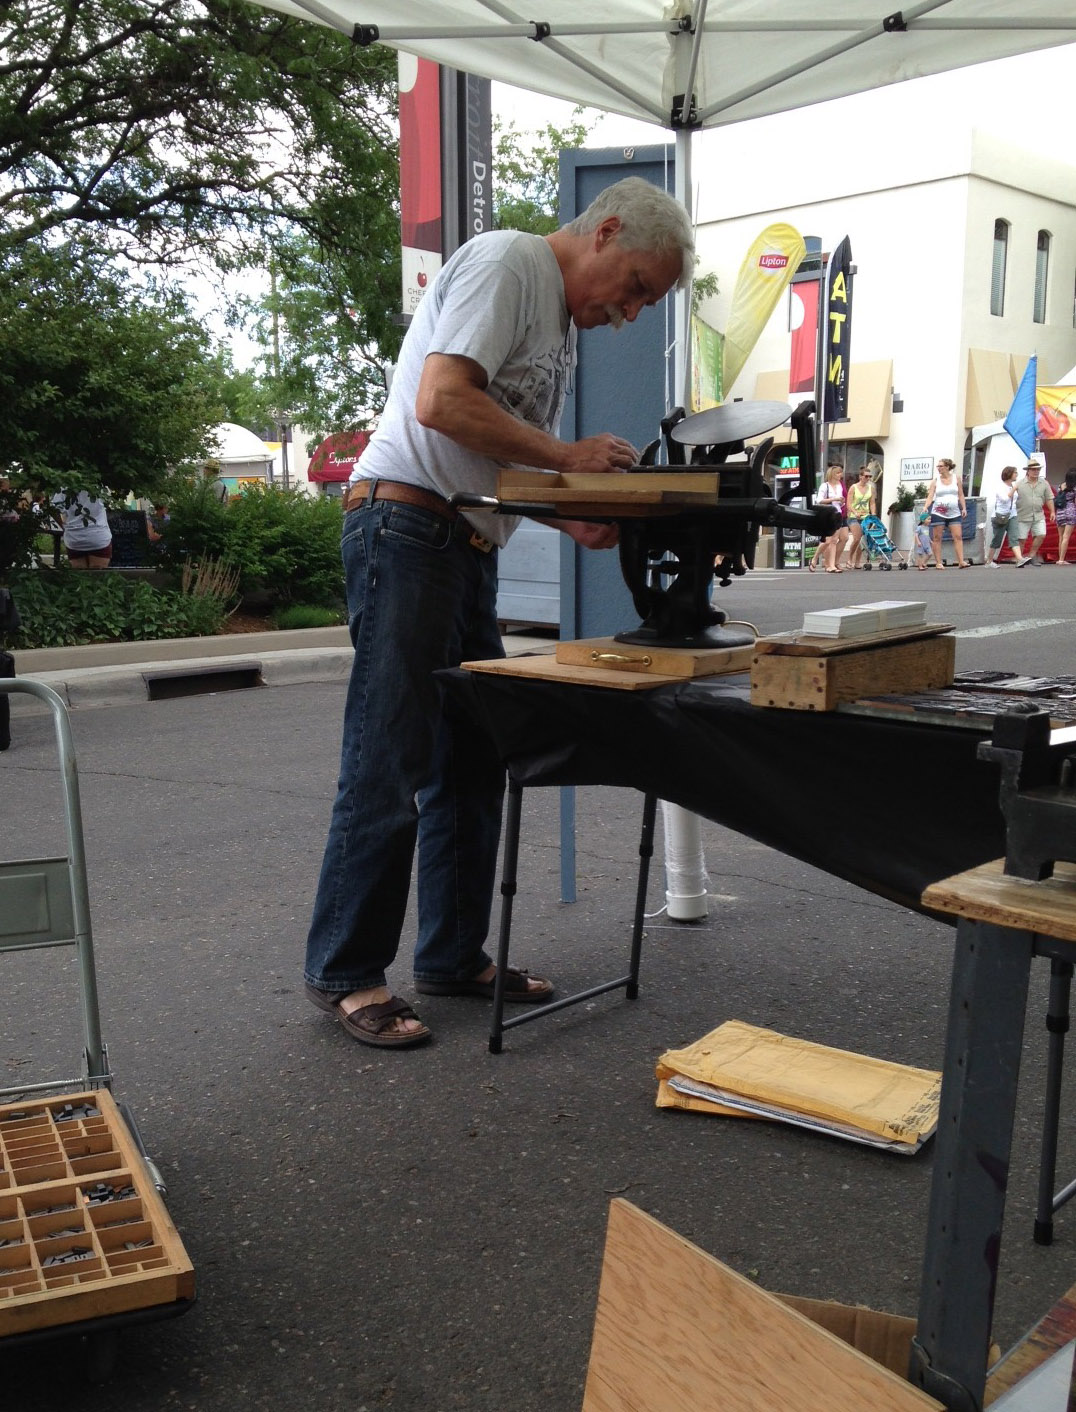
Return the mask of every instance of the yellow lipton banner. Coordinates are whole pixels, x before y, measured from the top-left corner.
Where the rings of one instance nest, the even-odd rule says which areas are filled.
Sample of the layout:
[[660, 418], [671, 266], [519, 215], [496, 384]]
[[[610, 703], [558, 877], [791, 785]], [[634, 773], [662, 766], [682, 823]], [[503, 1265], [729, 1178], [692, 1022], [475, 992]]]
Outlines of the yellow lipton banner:
[[1076, 386], [1068, 385], [1053, 386], [1037, 386], [1035, 390], [1036, 420], [1036, 431], [1038, 438], [1043, 440], [1076, 439]]
[[723, 340], [720, 333], [697, 316], [693, 315], [691, 321], [691, 412], [697, 412], [719, 406], [722, 401], [722, 374]]
[[781, 296], [804, 257], [806, 246], [801, 235], [791, 225], [776, 223], [767, 227], [752, 244], [741, 266], [734, 289], [725, 335], [723, 362], [722, 387], [724, 396], [728, 394]]

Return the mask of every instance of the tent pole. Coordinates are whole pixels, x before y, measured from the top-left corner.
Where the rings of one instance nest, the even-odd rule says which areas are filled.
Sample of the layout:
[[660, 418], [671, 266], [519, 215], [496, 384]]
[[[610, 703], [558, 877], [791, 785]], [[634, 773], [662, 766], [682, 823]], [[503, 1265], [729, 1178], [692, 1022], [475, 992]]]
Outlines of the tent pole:
[[[680, 806], [662, 800], [666, 885], [666, 903], [668, 915], [673, 920], [692, 921], [704, 918], [708, 912], [707, 878], [700, 819]], [[690, 385], [689, 343], [691, 308], [691, 282], [686, 288], [676, 292], [674, 308], [674, 341], [672, 405], [690, 408]], [[694, 226], [691, 164], [692, 148], [692, 129], [678, 126], [675, 134], [674, 195], [685, 206]]]

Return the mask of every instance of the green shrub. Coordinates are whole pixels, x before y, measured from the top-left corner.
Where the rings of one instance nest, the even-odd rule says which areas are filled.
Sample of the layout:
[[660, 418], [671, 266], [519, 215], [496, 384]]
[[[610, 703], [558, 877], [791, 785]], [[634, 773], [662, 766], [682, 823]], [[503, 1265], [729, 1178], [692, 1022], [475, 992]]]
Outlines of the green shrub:
[[294, 604], [275, 612], [272, 616], [274, 626], [279, 629], [306, 629], [339, 625], [345, 621], [345, 614], [339, 610], [308, 604]]
[[282, 607], [298, 603], [338, 609], [346, 600], [339, 546], [343, 511], [336, 500], [273, 487], [249, 487], [238, 497], [222, 504], [215, 498], [208, 482], [177, 482], [168, 499], [169, 518], [163, 528], [163, 562], [177, 574], [186, 560], [208, 558], [222, 559], [239, 570], [241, 594], [267, 593], [272, 603]]
[[132, 641], [211, 635], [219, 632], [226, 612], [215, 598], [186, 595], [175, 590], [159, 590], [144, 582], [132, 581], [113, 571], [78, 571], [65, 567], [58, 570], [19, 571], [10, 575], [10, 585], [23, 625], [11, 639], [13, 649], [71, 646], [97, 642]]

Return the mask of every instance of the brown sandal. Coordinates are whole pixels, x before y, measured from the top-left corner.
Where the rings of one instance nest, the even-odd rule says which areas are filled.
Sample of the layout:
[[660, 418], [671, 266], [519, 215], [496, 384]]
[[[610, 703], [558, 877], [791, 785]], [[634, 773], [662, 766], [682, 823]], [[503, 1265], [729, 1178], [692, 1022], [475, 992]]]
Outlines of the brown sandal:
[[391, 1027], [396, 1019], [419, 1020], [411, 1005], [394, 995], [388, 1002], [368, 1005], [346, 1013], [337, 1005], [338, 1019], [348, 1035], [359, 1042], [377, 1047], [396, 1048], [411, 1047], [427, 1042], [432, 1036], [432, 1031], [424, 1024], [416, 1031], [398, 1031]]
[[395, 1019], [420, 1019], [406, 1002], [394, 996], [386, 1002], [364, 1006], [346, 1015], [340, 1008], [339, 1002], [342, 998], [305, 983], [305, 996], [319, 1009], [336, 1017], [351, 1038], [376, 1047], [402, 1048], [422, 1044], [432, 1037], [432, 1031], [423, 1024], [420, 1030], [409, 1032], [400, 1032], [390, 1027]]

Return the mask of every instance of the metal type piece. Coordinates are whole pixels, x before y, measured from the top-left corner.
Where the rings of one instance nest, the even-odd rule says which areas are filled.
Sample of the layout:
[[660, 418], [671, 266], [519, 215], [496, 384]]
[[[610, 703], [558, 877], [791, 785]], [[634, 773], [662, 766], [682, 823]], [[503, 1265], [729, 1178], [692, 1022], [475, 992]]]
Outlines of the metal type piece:
[[733, 402], [686, 416], [670, 428], [669, 436], [674, 442], [692, 446], [730, 445], [767, 432], [787, 421], [790, 415], [788, 403], [773, 401]]

